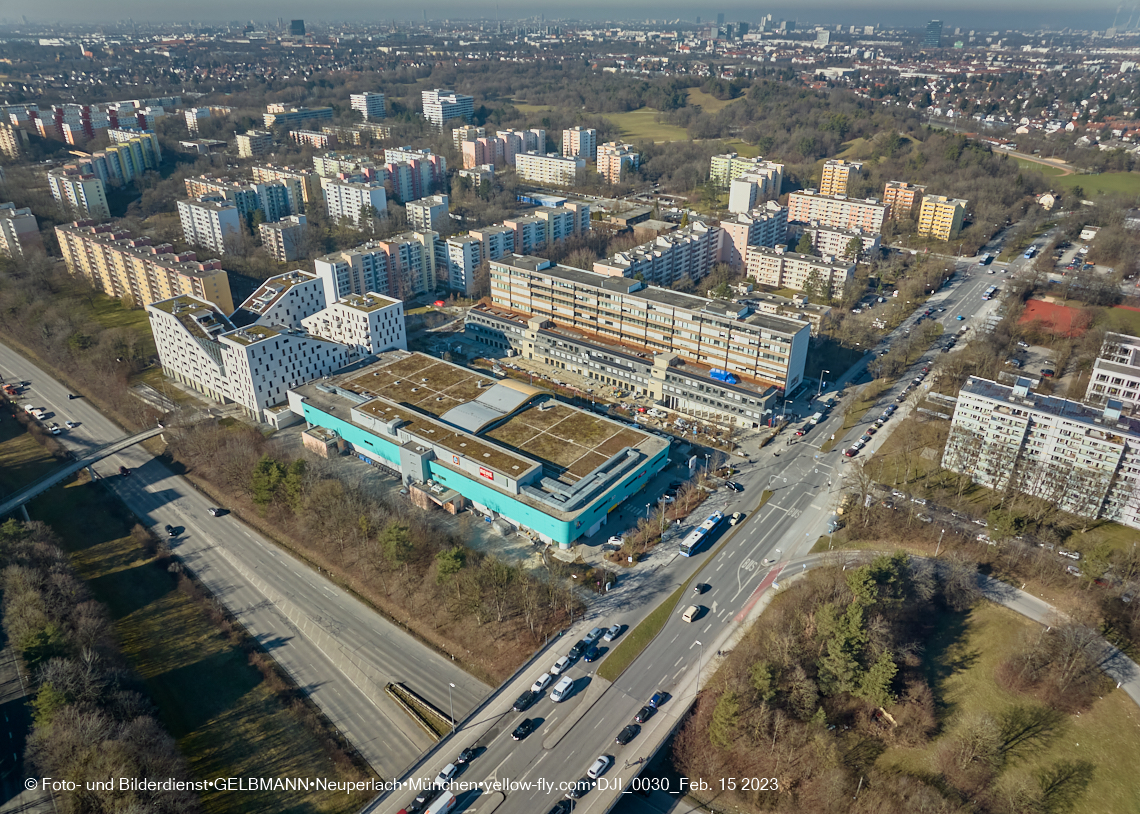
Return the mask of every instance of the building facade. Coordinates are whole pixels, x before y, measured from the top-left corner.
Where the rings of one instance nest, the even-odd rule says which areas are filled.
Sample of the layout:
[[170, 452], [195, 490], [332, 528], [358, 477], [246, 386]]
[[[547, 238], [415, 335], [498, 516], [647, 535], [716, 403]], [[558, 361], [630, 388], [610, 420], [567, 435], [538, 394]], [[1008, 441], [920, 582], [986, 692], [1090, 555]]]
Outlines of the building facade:
[[[804, 234], [808, 235], [817, 254], [821, 256], [832, 256], [853, 261], [866, 254], [876, 252], [880, 246], [880, 235], [870, 234], [858, 229], [848, 229], [824, 226], [814, 223], [790, 231], [788, 243], [793, 246], [793, 238], [796, 242]], [[856, 252], [852, 252], [853, 242], [860, 248]]]
[[418, 200], [409, 202], [406, 207], [408, 223], [413, 229], [430, 230], [438, 231], [447, 225], [449, 218], [448, 214], [449, 200], [447, 195], [438, 194], [425, 197]]
[[685, 227], [669, 233], [659, 235], [651, 241], [593, 264], [593, 271], [602, 275], [635, 278], [653, 285], [668, 286], [686, 280], [698, 281], [707, 275], [721, 254], [721, 229], [717, 226], [710, 226], [701, 221], [694, 221]]
[[236, 141], [239, 157], [246, 158], [259, 157], [271, 152], [274, 143], [273, 135], [270, 131], [260, 130], [248, 130], [244, 133], [236, 135]]
[[149, 237], [132, 238], [129, 232], [117, 230], [110, 224], [95, 225], [91, 220], [57, 225], [55, 229], [62, 255], [70, 273], [83, 276], [96, 288], [113, 298], [123, 300], [129, 299], [139, 306], [184, 294], [216, 304], [224, 314], [233, 313], [234, 307], [227, 274], [217, 259], [198, 261], [194, 252], [175, 253], [169, 244], [153, 245]]
[[16, 208], [14, 203], [0, 203], [0, 254], [13, 259], [21, 259], [29, 256], [33, 253], [44, 251], [37, 221], [30, 208]]
[[862, 162], [848, 161], [840, 159], [830, 159], [823, 165], [819, 193], [826, 196], [847, 195], [849, 182], [853, 175], [862, 174]]
[[748, 276], [760, 284], [774, 287], [814, 292], [817, 298], [840, 298], [847, 283], [854, 279], [855, 263], [838, 261], [832, 256], [820, 257], [789, 252], [784, 244], [772, 248], [757, 246], [748, 247], [745, 256], [745, 266]]
[[824, 196], [812, 191], [801, 191], [789, 194], [788, 215], [789, 221], [808, 223], [816, 221], [822, 226], [858, 229], [871, 234], [880, 234], [888, 211], [888, 207], [872, 199], [854, 199], [841, 196], [835, 197]]
[[96, 175], [69, 168], [48, 171], [47, 179], [54, 199], [67, 211], [83, 218], [90, 218], [96, 220], [105, 220], [111, 218], [104, 182]]
[[1103, 408], [1093, 408], [1080, 403], [1031, 391], [1032, 380], [1019, 377], [1013, 387], [970, 376], [959, 394], [941, 466], [970, 478], [976, 483], [998, 491], [1010, 488], [1055, 504], [1058, 509], [1083, 517], [1108, 520], [1140, 529], [1140, 420], [1122, 415], [1120, 402], [1109, 398]]
[[597, 129], [576, 126], [562, 131], [562, 155], [566, 157], [580, 158], [590, 161], [595, 161], [597, 152]]
[[279, 221], [271, 223], [263, 223], [259, 225], [259, 233], [264, 248], [277, 262], [288, 262], [298, 259], [302, 252], [302, 247], [307, 227], [307, 220], [304, 214], [289, 216]]
[[332, 340], [351, 349], [359, 356], [373, 355], [389, 350], [407, 350], [406, 328], [402, 301], [374, 293], [362, 294], [351, 294], [312, 315], [301, 319], [303, 327], [311, 334]]
[[722, 189], [728, 188], [732, 179], [748, 174], [758, 174], [768, 179], [765, 194], [774, 197], [780, 195], [781, 191], [784, 165], [759, 158], [741, 158], [735, 152], [710, 157], [710, 180]]
[[471, 121], [474, 112], [473, 97], [456, 93], [451, 90], [439, 89], [428, 91], [421, 91], [423, 114], [426, 119], [437, 127], [443, 128], [446, 122], [456, 119], [462, 119], [467, 122]]
[[205, 196], [195, 199], [178, 201], [177, 206], [185, 240], [190, 244], [205, 247], [218, 254], [223, 254], [235, 248], [235, 242], [241, 239], [244, 223], [234, 203], [218, 196]]
[[317, 149], [328, 149], [336, 147], [338, 142], [335, 135], [313, 130], [298, 129], [298, 130], [288, 130], [288, 136], [291, 141], [301, 146], [308, 146]]
[[524, 153], [516, 156], [515, 162], [516, 170], [520, 178], [531, 182], [561, 186], [573, 186], [577, 181], [578, 172], [585, 168], [585, 160], [581, 158], [562, 156], [554, 154]]
[[926, 187], [898, 181], [888, 181], [885, 185], [883, 203], [889, 207], [888, 217], [893, 220], [917, 218], [921, 203]]
[[263, 123], [265, 127], [295, 126], [304, 122], [313, 122], [323, 120], [331, 120], [334, 115], [333, 109], [326, 107], [319, 108], [289, 107], [282, 104], [269, 104], [266, 112], [263, 116]]
[[640, 156], [634, 149], [632, 144], [613, 142], [606, 142], [597, 148], [597, 171], [609, 184], [618, 184], [626, 182], [631, 174], [639, 167]]
[[358, 94], [350, 94], [350, 102], [351, 108], [361, 113], [361, 117], [365, 120], [386, 118], [385, 97], [383, 93], [375, 92], [365, 92]]
[[383, 183], [375, 181], [369, 182], [342, 181], [335, 178], [321, 177], [321, 187], [325, 200], [327, 215], [335, 224], [344, 217], [359, 227], [365, 226], [368, 219], [369, 206], [376, 217], [387, 218], [387, 202], [386, 193]]
[[945, 241], [957, 238], [961, 230], [968, 202], [961, 199], [953, 199], [943, 196], [928, 195], [923, 197], [920, 207], [918, 221], [918, 235], [929, 236]]
[[1095, 404], [1104, 404], [1110, 399], [1121, 402], [1126, 412], [1135, 415], [1140, 407], [1140, 337], [1112, 332], [1107, 332], [1100, 353], [1094, 364], [1085, 396], [1086, 401]]
[[749, 246], [762, 246], [773, 247], [787, 241], [787, 223], [788, 209], [771, 200], [763, 206], [750, 210], [747, 214], [741, 213], [728, 220], [722, 220], [719, 225], [723, 235], [721, 239], [719, 262], [726, 263], [736, 271], [744, 267], [744, 255]]

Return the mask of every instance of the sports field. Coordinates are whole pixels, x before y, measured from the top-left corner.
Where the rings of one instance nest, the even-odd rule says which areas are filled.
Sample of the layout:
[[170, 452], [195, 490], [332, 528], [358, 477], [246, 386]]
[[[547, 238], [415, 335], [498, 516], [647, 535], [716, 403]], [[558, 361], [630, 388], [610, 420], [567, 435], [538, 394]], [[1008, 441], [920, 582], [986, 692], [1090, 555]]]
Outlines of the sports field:
[[1080, 336], [1087, 330], [1087, 325], [1082, 327], [1078, 324], [1080, 313], [1078, 309], [1040, 300], [1030, 299], [1025, 306], [1023, 314], [1020, 320], [1020, 324], [1029, 324], [1035, 322], [1041, 322], [1046, 329], [1052, 333], [1063, 336]]
[[1076, 174], [1060, 177], [1055, 180], [1058, 186], [1069, 188], [1080, 186], [1084, 191], [1086, 197], [1102, 194], [1116, 193], [1125, 194], [1140, 194], [1140, 173], [1134, 172], [1121, 172], [1117, 173], [1087, 174]]

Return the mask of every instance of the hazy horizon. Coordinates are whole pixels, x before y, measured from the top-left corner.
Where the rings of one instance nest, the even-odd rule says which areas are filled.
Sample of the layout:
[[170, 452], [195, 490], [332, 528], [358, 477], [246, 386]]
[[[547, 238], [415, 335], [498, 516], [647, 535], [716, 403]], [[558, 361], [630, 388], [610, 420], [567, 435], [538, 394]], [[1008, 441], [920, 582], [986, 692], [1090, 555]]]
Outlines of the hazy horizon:
[[[875, 25], [881, 27], [922, 27], [928, 19], [942, 19], [945, 33], [952, 33], [955, 28], [991, 32], [996, 29], [1032, 31], [1044, 28], [1071, 28], [1102, 31], [1115, 23], [1120, 29], [1140, 27], [1140, 12], [1102, 2], [1076, 7], [1060, 0], [1016, 0], [996, 7], [990, 3], [971, 2], [945, 7], [916, 7], [912, 2], [880, 2], [864, 5], [839, 4], [829, 1], [782, 7], [729, 4], [696, 9], [689, 3], [630, 3], [617, 7], [613, 3], [591, 2], [575, 6], [575, 18], [586, 21], [656, 19], [695, 22], [698, 13], [704, 23], [724, 12], [726, 20], [755, 22], [768, 13], [776, 20], [792, 20], [802, 24], [845, 25]], [[142, 0], [107, 0], [98, 4], [79, 4], [72, 0], [42, 0], [27, 17], [29, 24], [76, 23], [112, 24], [131, 17], [136, 23], [197, 22], [208, 26], [237, 21], [301, 18], [329, 23], [345, 22], [420, 21], [425, 10], [430, 21], [487, 19], [504, 21], [537, 18], [541, 12], [530, 3], [507, 0], [483, 3], [429, 3], [391, 5], [366, 4], [349, 0], [331, 0], [320, 5], [318, 18], [311, 3], [298, 0], [243, 2], [240, 17], [234, 17], [235, 4], [218, 0], [202, 0], [194, 5], [194, 15], [187, 15], [187, 7], [179, 4], [156, 4]], [[4, 15], [9, 24], [18, 23], [21, 17]]]

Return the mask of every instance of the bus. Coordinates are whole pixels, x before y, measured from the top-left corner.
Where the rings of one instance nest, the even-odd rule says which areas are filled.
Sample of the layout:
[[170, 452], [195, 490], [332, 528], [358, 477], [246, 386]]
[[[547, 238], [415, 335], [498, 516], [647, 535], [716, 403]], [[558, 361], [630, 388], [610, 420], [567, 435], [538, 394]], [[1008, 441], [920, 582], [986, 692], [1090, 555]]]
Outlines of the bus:
[[985, 253], [980, 257], [979, 262], [980, 265], [987, 265], [991, 262], [993, 258], [990, 253]]
[[709, 539], [724, 517], [723, 513], [717, 511], [691, 532], [681, 541], [679, 552], [683, 557], [689, 557], [698, 552]]
[[998, 286], [990, 286], [983, 292], [982, 299], [985, 300], [989, 300], [993, 298], [996, 294], [998, 290]]
[[1037, 251], [1037, 246], [1030, 246], [1025, 252], [1023, 256], [1026, 259], [1032, 259], [1035, 255]]

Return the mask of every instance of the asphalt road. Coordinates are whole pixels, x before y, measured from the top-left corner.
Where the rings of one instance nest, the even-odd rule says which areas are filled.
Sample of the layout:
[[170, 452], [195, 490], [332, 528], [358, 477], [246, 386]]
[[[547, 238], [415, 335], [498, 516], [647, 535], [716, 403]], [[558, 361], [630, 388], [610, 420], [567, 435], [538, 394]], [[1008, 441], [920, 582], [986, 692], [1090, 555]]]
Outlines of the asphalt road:
[[[96, 465], [96, 472], [142, 522], [162, 536], [167, 523], [179, 531], [172, 543], [175, 552], [291, 675], [382, 777], [390, 777], [408, 767], [433, 741], [382, 691], [386, 682], [403, 682], [446, 712], [453, 702], [455, 717], [461, 719], [491, 691], [448, 658], [435, 652], [231, 516], [211, 517], [208, 500], [141, 447], [134, 447]], [[8, 381], [31, 381], [19, 401], [48, 409], [53, 422], [78, 421], [80, 426], [60, 436], [64, 444], [78, 452], [122, 437], [126, 434], [83, 398], [68, 401], [66, 388], [8, 347], [0, 344], [0, 374]], [[128, 478], [117, 474], [120, 464], [133, 470]]]

